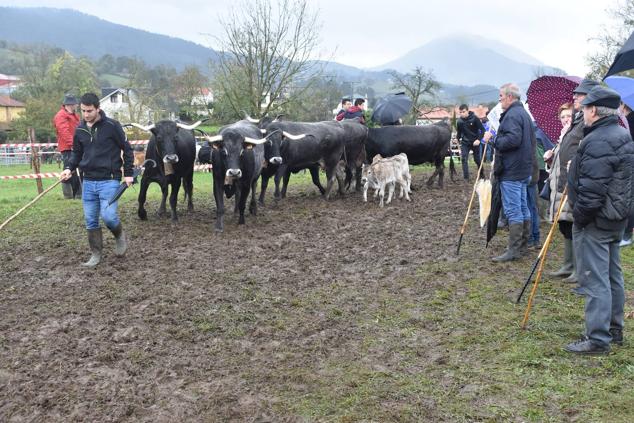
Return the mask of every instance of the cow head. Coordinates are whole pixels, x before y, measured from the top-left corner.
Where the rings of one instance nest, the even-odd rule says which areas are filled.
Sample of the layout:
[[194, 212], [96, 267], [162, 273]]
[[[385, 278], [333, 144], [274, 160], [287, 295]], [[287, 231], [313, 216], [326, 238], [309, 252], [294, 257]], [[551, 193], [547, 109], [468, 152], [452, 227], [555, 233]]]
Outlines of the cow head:
[[266, 138], [256, 139], [243, 135], [240, 131], [230, 129], [212, 137], [207, 137], [208, 141], [212, 144], [212, 148], [219, 151], [221, 155], [222, 161], [226, 169], [226, 178], [238, 178], [242, 177], [241, 162], [242, 157], [252, 151], [254, 145], [262, 144], [266, 142]]
[[274, 125], [267, 129], [267, 141], [270, 141], [270, 147], [271, 154], [270, 159], [267, 155], [267, 160], [273, 164], [281, 164], [283, 160], [281, 154], [282, 147], [285, 142], [291, 142], [303, 139], [308, 135], [304, 134], [295, 135], [281, 129]]
[[178, 139], [178, 134], [179, 128], [187, 130], [193, 130], [203, 122], [199, 121], [191, 125], [186, 125], [167, 120], [164, 120], [148, 126], [143, 126], [136, 123], [131, 123], [130, 125], [152, 133], [155, 139], [156, 147], [159, 157], [161, 157], [164, 163], [168, 163], [173, 164], [178, 162], [179, 160], [176, 147]]

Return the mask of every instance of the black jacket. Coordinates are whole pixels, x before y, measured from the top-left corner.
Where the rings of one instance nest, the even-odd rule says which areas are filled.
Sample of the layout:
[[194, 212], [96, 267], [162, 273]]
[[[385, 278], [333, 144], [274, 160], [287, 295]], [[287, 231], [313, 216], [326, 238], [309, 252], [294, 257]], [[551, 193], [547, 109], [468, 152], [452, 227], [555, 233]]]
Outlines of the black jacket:
[[575, 225], [581, 228], [594, 221], [598, 229], [615, 231], [623, 230], [631, 209], [634, 180], [634, 145], [628, 131], [618, 125], [618, 116], [609, 116], [600, 119], [591, 126], [584, 129], [585, 136], [581, 141], [575, 156], [572, 160], [568, 176], [569, 202], [572, 208]]
[[515, 101], [501, 115], [499, 128], [495, 140], [495, 175], [502, 181], [518, 181], [532, 176], [535, 164], [535, 151], [536, 141], [531, 119], [520, 101]]
[[[120, 180], [122, 175], [121, 168], [124, 167], [124, 176], [133, 176], [133, 152], [120, 123], [107, 117], [101, 109], [100, 114], [101, 118], [90, 129], [83, 120], [76, 129], [73, 140], [73, 151], [71, 159], [66, 167], [73, 172], [77, 166], [84, 172], [84, 178], [88, 180], [106, 180], [113, 179]], [[123, 161], [121, 156], [123, 151]]]
[[474, 113], [470, 111], [466, 119], [459, 118], [457, 122], [457, 139], [462, 142], [466, 142], [471, 143], [482, 138], [485, 132], [485, 129], [481, 121]]

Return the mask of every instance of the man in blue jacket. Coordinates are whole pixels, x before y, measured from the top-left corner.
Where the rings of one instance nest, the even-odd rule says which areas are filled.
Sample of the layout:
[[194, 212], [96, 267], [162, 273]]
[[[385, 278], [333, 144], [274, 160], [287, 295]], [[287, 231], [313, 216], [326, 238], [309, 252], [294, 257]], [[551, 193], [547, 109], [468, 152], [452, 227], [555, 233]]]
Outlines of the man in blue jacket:
[[[531, 216], [527, 203], [527, 188], [533, 172], [534, 150], [532, 121], [520, 100], [520, 92], [517, 84], [509, 83], [502, 86], [499, 93], [499, 101], [504, 112], [500, 116], [500, 123], [494, 144], [495, 150], [494, 176], [500, 181], [500, 185], [503, 208], [509, 222], [509, 238], [507, 250], [499, 256], [492, 259], [496, 262], [505, 262], [520, 258], [522, 249], [527, 245], [531, 227]], [[488, 131], [483, 139], [488, 142], [492, 135]]]
[[600, 86], [594, 86], [582, 102], [585, 127], [584, 136], [570, 164], [568, 176], [568, 200], [573, 212], [573, 247], [575, 252], [579, 287], [578, 291], [585, 295], [585, 337], [566, 346], [567, 351], [579, 354], [608, 354], [611, 343], [619, 345], [623, 343], [624, 303], [624, 281], [620, 263], [620, 250], [619, 246], [628, 217], [634, 205], [634, 144], [628, 131], [619, 126], [617, 110], [620, 104], [620, 97], [616, 91]]
[[127, 248], [127, 244], [120, 220], [117, 214], [117, 201], [108, 207], [108, 203], [117, 190], [123, 173], [125, 183], [129, 186], [133, 183], [133, 154], [132, 149], [119, 122], [106, 116], [100, 108], [99, 99], [93, 92], [82, 95], [80, 102], [83, 119], [74, 134], [72, 154], [61, 175], [61, 179], [66, 180], [79, 165], [84, 173], [82, 200], [89, 244], [92, 254], [89, 260], [82, 265], [93, 268], [100, 262], [102, 251], [102, 232], [99, 221], [100, 216], [116, 240], [115, 253], [118, 257], [124, 255]]

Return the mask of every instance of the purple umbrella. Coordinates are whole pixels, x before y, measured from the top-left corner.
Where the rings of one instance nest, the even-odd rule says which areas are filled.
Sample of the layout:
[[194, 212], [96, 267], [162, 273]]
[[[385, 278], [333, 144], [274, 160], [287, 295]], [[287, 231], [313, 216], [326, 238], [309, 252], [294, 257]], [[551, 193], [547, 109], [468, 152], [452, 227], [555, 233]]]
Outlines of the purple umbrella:
[[565, 103], [573, 103], [572, 95], [574, 90], [580, 82], [581, 78], [574, 76], [543, 76], [532, 81], [527, 92], [527, 101], [529, 109], [537, 124], [547, 135], [551, 140], [555, 141], [559, 138], [562, 127], [558, 114], [559, 107]]

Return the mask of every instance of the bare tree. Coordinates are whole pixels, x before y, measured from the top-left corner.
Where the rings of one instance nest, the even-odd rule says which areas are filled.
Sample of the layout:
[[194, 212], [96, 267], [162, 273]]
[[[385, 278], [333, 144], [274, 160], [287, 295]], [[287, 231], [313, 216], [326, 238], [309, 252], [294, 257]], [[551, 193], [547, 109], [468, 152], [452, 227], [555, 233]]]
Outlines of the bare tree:
[[436, 97], [437, 91], [440, 87], [439, 83], [435, 78], [432, 71], [427, 72], [421, 67], [416, 67], [412, 73], [403, 74], [393, 71], [389, 72], [394, 81], [391, 89], [401, 89], [413, 100], [413, 107], [409, 118], [406, 118], [406, 123], [415, 123], [418, 114], [418, 110], [424, 107], [432, 105]]
[[590, 68], [590, 72], [588, 76], [598, 80], [602, 79], [614, 60], [617, 53], [634, 30], [634, 0], [621, 0], [612, 8], [606, 10], [615, 22], [608, 27], [603, 27], [601, 34], [591, 40], [596, 41], [599, 46], [599, 50], [587, 56], [586, 61]]
[[207, 104], [194, 104], [196, 99], [203, 97], [204, 89], [208, 88], [208, 81], [206, 76], [201, 73], [198, 67], [194, 66], [188, 66], [176, 77], [173, 83], [177, 102], [180, 107], [180, 111], [184, 112], [192, 118], [200, 110], [205, 109], [209, 115]]
[[309, 87], [312, 80], [319, 72], [315, 61], [311, 60], [311, 56], [317, 49], [320, 26], [317, 20], [317, 15], [308, 9], [307, 0], [279, 0], [274, 4], [269, 0], [257, 0], [250, 2], [244, 2], [221, 21], [225, 31], [224, 38], [219, 39], [220, 48], [223, 52], [214, 68], [214, 86], [220, 97], [236, 114], [245, 109], [252, 117], [260, 117], [289, 101], [294, 97], [303, 95], [301, 90], [289, 88], [300, 86]]

